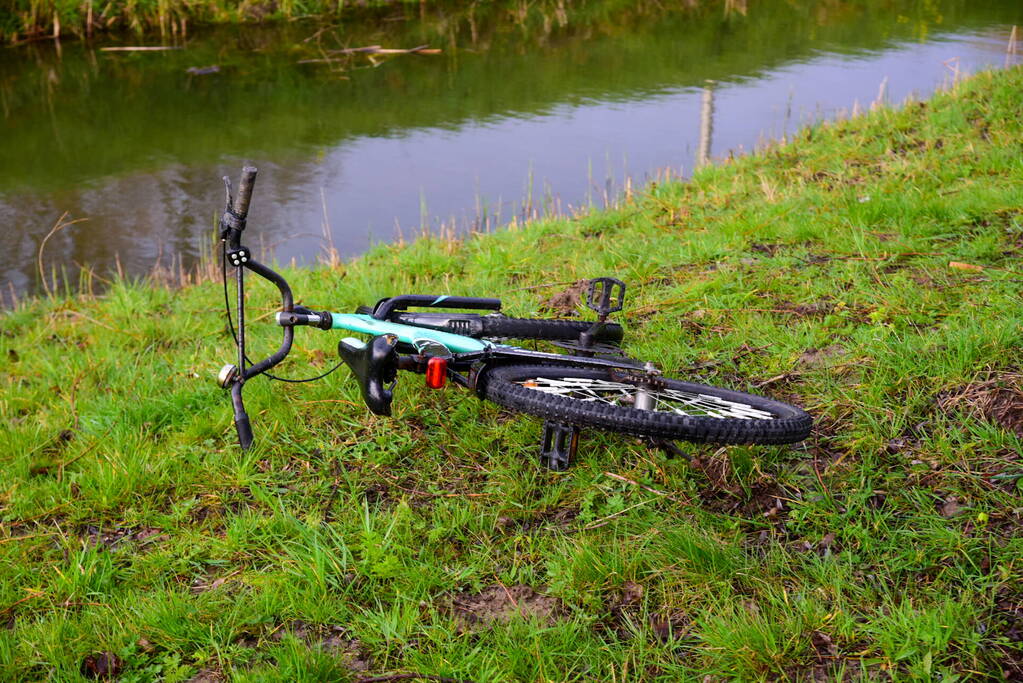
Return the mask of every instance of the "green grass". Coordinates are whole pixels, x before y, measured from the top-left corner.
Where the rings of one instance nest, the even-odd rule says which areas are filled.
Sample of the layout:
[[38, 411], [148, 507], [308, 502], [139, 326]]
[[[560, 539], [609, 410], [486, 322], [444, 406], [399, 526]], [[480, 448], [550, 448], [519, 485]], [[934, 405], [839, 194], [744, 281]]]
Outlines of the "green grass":
[[[813, 677], [947, 681], [1021, 676], [1021, 513], [1021, 271], [1016, 262], [1023, 245], [1023, 69], [977, 76], [930, 102], [809, 129], [785, 145], [698, 172], [693, 182], [650, 185], [613, 209], [454, 240], [425, 239], [408, 246], [380, 246], [360, 260], [334, 268], [286, 271], [305, 304], [343, 311], [400, 291], [501, 295], [510, 314], [534, 315], [556, 284], [608, 273], [631, 283], [626, 312], [628, 350], [673, 374], [775, 396], [807, 407], [818, 423], [812, 439], [793, 448], [684, 446], [692, 460], [670, 459], [630, 439], [590, 431], [575, 466], [565, 475], [544, 471], [535, 464], [539, 426], [457, 390], [430, 393], [413, 378], [402, 378], [392, 420], [368, 415], [346, 370], [316, 384], [287, 386], [256, 380], [245, 391], [259, 444], [246, 454], [235, 446], [229, 402], [211, 379], [232, 355], [215, 282], [174, 291], [141, 283], [117, 282], [102, 297], [66, 296], [32, 302], [0, 317], [0, 679], [75, 680], [116, 656], [120, 680], [340, 680], [402, 671], [483, 680], [767, 680]], [[300, 329], [298, 349], [281, 370], [294, 377], [331, 360], [336, 337]], [[503, 590], [534, 616], [490, 623], [484, 605], [511, 611]], [[253, 344], [268, 351], [276, 342], [272, 326], [252, 324]], [[272, 292], [256, 286], [251, 306], [271, 310]], [[260, 230], [258, 189], [250, 229]]]

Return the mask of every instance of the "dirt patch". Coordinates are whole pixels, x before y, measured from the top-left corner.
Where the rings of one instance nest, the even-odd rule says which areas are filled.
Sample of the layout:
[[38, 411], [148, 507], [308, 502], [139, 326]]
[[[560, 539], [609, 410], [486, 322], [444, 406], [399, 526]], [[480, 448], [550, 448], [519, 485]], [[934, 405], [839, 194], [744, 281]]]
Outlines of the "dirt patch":
[[641, 584], [631, 580], [625, 582], [620, 591], [611, 593], [606, 602], [609, 615], [603, 622], [604, 628], [618, 637], [629, 637], [631, 633], [627, 626], [630, 622], [635, 623], [642, 606], [643, 598], [645, 591]]
[[772, 258], [785, 245], [778, 243], [754, 243], [750, 245], [750, 250], [756, 253], [763, 254]]
[[246, 510], [252, 510], [259, 506], [249, 487], [239, 487], [224, 491], [223, 494], [206, 494], [201, 496], [198, 502], [189, 512], [190, 521], [195, 524], [201, 524], [208, 521], [212, 521], [215, 528], [222, 529], [226, 526], [225, 519], [229, 514], [237, 515]]
[[835, 303], [829, 300], [819, 300], [819, 301], [803, 304], [797, 304], [790, 302], [780, 302], [776, 304], [776, 308], [781, 311], [790, 313], [797, 317], [804, 318], [822, 318], [835, 310]]
[[963, 508], [956, 496], [951, 495], [941, 501], [937, 505], [937, 510], [944, 518], [952, 518], [958, 516], [963, 512]]
[[831, 364], [832, 360], [845, 354], [845, 350], [839, 344], [833, 344], [823, 348], [811, 348], [807, 349], [801, 354], [797, 360], [797, 365], [808, 368], [813, 368], [824, 367]]
[[1003, 585], [996, 590], [994, 607], [988, 627], [991, 642], [997, 643], [994, 647], [1003, 678], [1008, 681], [1023, 681], [1023, 593], [1016, 588]]
[[367, 503], [371, 506], [393, 502], [393, 497], [390, 488], [383, 483], [378, 483], [369, 484], [363, 491], [363, 495]]
[[946, 413], [958, 411], [962, 411], [983, 417], [1018, 436], [1023, 437], [1023, 374], [1015, 372], [992, 373], [988, 378], [939, 395], [937, 402], [940, 409]]
[[557, 598], [544, 595], [531, 587], [523, 585], [506, 586], [498, 584], [488, 587], [477, 593], [463, 592], [453, 597], [450, 604], [453, 616], [465, 629], [470, 630], [495, 623], [507, 623], [516, 617], [533, 619], [549, 625], [555, 622], [566, 611], [563, 603]]
[[718, 488], [711, 487], [701, 490], [700, 494], [704, 504], [710, 511], [737, 515], [747, 519], [764, 518], [771, 523], [780, 522], [787, 516], [788, 510], [786, 503], [788, 496], [775, 482], [756, 482], [747, 489], [737, 486]]
[[819, 631], [815, 631], [811, 637], [811, 644], [816, 653], [819, 660], [824, 660], [836, 656], [838, 651], [831, 637], [826, 633]]
[[204, 668], [197, 672], [196, 674], [186, 681], [186, 683], [221, 683], [227, 680], [227, 678], [221, 670], [213, 668]]
[[563, 316], [569, 316], [575, 314], [578, 307], [582, 304], [589, 285], [589, 280], [578, 280], [566, 289], [553, 295], [541, 303], [541, 309]]
[[115, 678], [120, 675], [124, 667], [124, 661], [112, 652], [101, 652], [87, 655], [83, 660], [80, 666], [80, 673], [86, 678], [100, 680], [110, 680]]
[[[238, 570], [225, 574], [220, 574], [218, 568], [210, 567], [207, 572], [194, 577], [189, 581], [184, 577], [179, 577], [180, 582], [187, 582], [189, 591], [194, 594], [200, 594], [219, 589], [226, 584], [240, 572]], [[228, 590], [239, 588], [236, 584]]]
[[[834, 552], [838, 552], [839, 548], [836, 542], [836, 533], [830, 532], [825, 534], [818, 540], [807, 539], [805, 538], [795, 541], [787, 545], [787, 548], [794, 553], [815, 553], [820, 556], [824, 557]], [[762, 531], [761, 534], [766, 533]]]
[[[635, 626], [642, 622], [645, 590], [642, 585], [630, 580], [625, 582], [619, 590], [611, 592], [605, 600], [605, 604], [608, 610], [608, 615], [600, 624], [614, 639], [630, 639], [636, 636]], [[689, 640], [692, 622], [688, 614], [681, 610], [673, 609], [660, 609], [649, 613], [646, 619], [648, 625], [654, 636], [663, 643]]]
[[42, 477], [56, 474], [60, 470], [60, 465], [57, 459], [68, 447], [75, 438], [75, 432], [71, 429], [63, 429], [38, 450], [38, 459], [29, 467], [29, 476], [34, 477]]
[[771, 522], [779, 522], [787, 513], [786, 501], [791, 497], [773, 480], [756, 481], [747, 487], [743, 487], [735, 480], [730, 461], [727, 457], [694, 458], [690, 463], [693, 468], [704, 473], [709, 481], [709, 485], [700, 490], [700, 498], [707, 509], [719, 513], [736, 514], [748, 519], [755, 517], [766, 518]]
[[650, 626], [657, 639], [665, 643], [690, 639], [689, 635], [692, 625], [692, 621], [686, 612], [679, 610], [672, 610], [651, 615], [649, 619]]
[[889, 681], [894, 680], [889, 672], [876, 665], [865, 665], [858, 659], [851, 659], [837, 658], [827, 662], [819, 662], [809, 665], [785, 668], [786, 673], [783, 680], [822, 683], [836, 681]]
[[327, 624], [314, 624], [300, 620], [278, 623], [276, 626], [244, 630], [235, 638], [235, 642], [243, 647], [258, 649], [268, 644], [281, 642], [286, 636], [292, 636], [311, 647], [320, 649], [342, 659], [349, 671], [362, 672], [371, 669], [374, 664], [360, 641], [352, 636], [343, 626]]
[[520, 518], [505, 516], [498, 517], [496, 521], [496, 528], [506, 532], [514, 531], [520, 533], [553, 529], [567, 530], [578, 516], [579, 512], [578, 508], [551, 508], [530, 514]]
[[77, 534], [91, 545], [98, 546], [111, 550], [116, 549], [125, 544], [133, 544], [139, 549], [169, 539], [159, 528], [142, 526], [128, 527], [115, 525], [111, 527], [107, 527], [92, 525], [85, 525], [77, 528]]

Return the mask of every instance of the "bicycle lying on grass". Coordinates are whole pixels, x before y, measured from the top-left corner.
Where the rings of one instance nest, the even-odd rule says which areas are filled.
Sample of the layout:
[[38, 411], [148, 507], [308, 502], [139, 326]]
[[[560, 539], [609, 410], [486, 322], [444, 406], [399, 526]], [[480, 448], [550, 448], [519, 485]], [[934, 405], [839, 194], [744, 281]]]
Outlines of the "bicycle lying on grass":
[[[227, 207], [220, 222], [225, 301], [230, 329], [237, 345], [238, 362], [222, 368], [218, 383], [231, 392], [240, 447], [247, 450], [254, 440], [241, 395], [246, 382], [260, 375], [284, 381], [312, 381], [333, 372], [304, 380], [285, 380], [267, 372], [285, 359], [291, 348], [296, 327], [306, 326], [324, 330], [342, 330], [371, 335], [368, 343], [349, 336], [339, 341], [338, 352], [359, 383], [367, 407], [375, 414], [389, 416], [398, 370], [424, 374], [427, 386], [438, 390], [450, 380], [503, 407], [545, 419], [540, 461], [552, 470], [566, 470], [577, 449], [581, 427], [590, 427], [648, 438], [662, 443], [674, 440], [728, 444], [782, 444], [804, 440], [813, 423], [802, 409], [763, 397], [664, 377], [654, 364], [626, 358], [617, 345], [624, 335], [621, 326], [608, 320], [609, 315], [622, 309], [626, 285], [610, 277], [590, 280], [586, 304], [597, 313], [598, 321], [519, 319], [500, 315], [500, 299], [437, 295], [403, 295], [382, 299], [374, 307], [362, 307], [352, 315], [296, 307], [290, 287], [280, 274], [253, 259], [250, 251], [241, 244], [257, 170], [246, 166], [234, 198], [227, 177]], [[280, 291], [282, 307], [275, 320], [283, 329], [283, 340], [277, 352], [253, 364], [245, 352], [245, 270], [271, 281]], [[494, 340], [508, 338], [552, 341], [570, 352], [566, 354], [527, 350]], [[237, 274], [237, 333], [231, 317], [227, 279], [229, 265]], [[453, 309], [461, 312], [410, 312], [412, 307]]]

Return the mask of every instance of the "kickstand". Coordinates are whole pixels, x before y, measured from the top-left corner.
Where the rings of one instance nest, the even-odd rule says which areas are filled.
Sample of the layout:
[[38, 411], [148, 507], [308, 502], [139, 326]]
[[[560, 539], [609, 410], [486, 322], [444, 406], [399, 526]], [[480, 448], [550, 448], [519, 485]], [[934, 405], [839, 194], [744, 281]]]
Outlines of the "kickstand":
[[567, 424], [549, 421], [545, 421], [540, 456], [541, 462], [544, 466], [553, 471], [567, 471], [570, 462], [575, 456], [578, 444], [580, 432], [579, 427]]

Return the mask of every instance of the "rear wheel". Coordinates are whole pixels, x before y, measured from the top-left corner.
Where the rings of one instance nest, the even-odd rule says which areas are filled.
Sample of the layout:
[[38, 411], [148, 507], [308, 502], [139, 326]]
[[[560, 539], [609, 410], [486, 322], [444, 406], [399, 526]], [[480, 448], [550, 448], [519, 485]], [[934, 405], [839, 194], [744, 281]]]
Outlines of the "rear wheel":
[[813, 424], [810, 416], [797, 407], [755, 395], [655, 376], [638, 369], [633, 371], [564, 365], [511, 365], [489, 369], [480, 379], [482, 394], [488, 399], [508, 408], [557, 422], [655, 438], [727, 444], [779, 444], [797, 442], [807, 437]]

